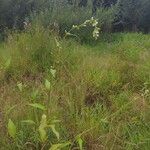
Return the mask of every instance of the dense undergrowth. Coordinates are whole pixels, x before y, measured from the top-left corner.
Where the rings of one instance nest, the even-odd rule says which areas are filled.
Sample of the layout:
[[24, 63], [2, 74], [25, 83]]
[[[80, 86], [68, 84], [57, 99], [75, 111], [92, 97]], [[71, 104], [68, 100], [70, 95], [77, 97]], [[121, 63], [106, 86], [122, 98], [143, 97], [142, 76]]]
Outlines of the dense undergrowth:
[[[144, 35], [140, 33], [119, 33], [105, 36], [101, 35], [100, 39], [93, 44], [86, 44], [77, 42], [72, 39], [60, 39], [55, 35], [41, 27], [36, 27], [35, 30], [19, 33], [15, 33], [8, 38], [7, 41], [0, 45], [0, 124], [0, 149], [4, 150], [29, 149], [53, 149], [67, 149], [77, 149], [98, 150], [102, 149], [119, 150], [134, 150], [132, 149], [147, 150], [150, 148], [150, 95], [149, 91], [150, 85], [150, 35]], [[53, 126], [43, 127], [46, 137], [42, 138], [41, 132], [42, 116], [47, 118], [47, 122]], [[13, 128], [13, 133], [10, 133], [10, 127]], [[59, 143], [65, 143], [63, 146]]]

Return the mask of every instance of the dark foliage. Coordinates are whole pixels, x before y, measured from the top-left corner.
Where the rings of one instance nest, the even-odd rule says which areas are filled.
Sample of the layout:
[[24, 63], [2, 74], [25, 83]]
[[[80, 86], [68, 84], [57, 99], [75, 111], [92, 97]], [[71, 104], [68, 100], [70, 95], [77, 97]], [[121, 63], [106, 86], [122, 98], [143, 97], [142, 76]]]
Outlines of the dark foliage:
[[[61, 0], [57, 2], [63, 4], [64, 2], [71, 6], [75, 6], [75, 8], [80, 7], [84, 9], [84, 8], [88, 7], [89, 3], [92, 5], [91, 10], [92, 8], [91, 15], [96, 15], [98, 9], [101, 8], [106, 9], [106, 10], [110, 8], [114, 5], [117, 5], [117, 11], [115, 19], [112, 25], [115, 32], [116, 31], [121, 31], [125, 30], [134, 31], [142, 31], [146, 33], [150, 31], [150, 1], [148, 0]], [[0, 0], [0, 32], [1, 32], [8, 28], [9, 29], [15, 28], [16, 29], [23, 29], [24, 27], [24, 22], [28, 20], [28, 16], [32, 13], [44, 11], [50, 7], [52, 7], [54, 2], [53, 0]]]

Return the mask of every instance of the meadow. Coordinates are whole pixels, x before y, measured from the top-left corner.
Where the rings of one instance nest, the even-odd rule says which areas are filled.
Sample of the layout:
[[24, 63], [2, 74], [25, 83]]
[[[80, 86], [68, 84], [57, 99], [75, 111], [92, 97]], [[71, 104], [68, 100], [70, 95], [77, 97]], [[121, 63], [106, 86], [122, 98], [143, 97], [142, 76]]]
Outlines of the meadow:
[[148, 150], [150, 146], [150, 77], [150, 34], [145, 35], [141, 33], [112, 33], [108, 35], [100, 35], [100, 37], [96, 42], [88, 43], [80, 42], [70, 38], [62, 39], [45, 29], [37, 26], [34, 30], [18, 33], [16, 32], [9, 35], [6, 41], [0, 44], [0, 137], [0, 150], [23, 150], [27, 149], [56, 150], [60, 149], [69, 150], [82, 149], [93, 150]]

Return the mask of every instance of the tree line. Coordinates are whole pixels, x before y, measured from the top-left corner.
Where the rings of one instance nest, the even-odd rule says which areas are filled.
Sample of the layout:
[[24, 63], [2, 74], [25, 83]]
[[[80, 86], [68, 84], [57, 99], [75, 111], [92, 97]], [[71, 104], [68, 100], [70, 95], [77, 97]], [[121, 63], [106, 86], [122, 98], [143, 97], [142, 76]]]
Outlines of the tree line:
[[[31, 14], [37, 14], [33, 16], [35, 16], [48, 10], [50, 10], [48, 13], [50, 17], [50, 14], [55, 12], [60, 8], [59, 6], [64, 9], [60, 9], [59, 11], [63, 11], [58, 15], [54, 17], [59, 18], [59, 16], [65, 14], [66, 9], [67, 10], [67, 12], [70, 6], [70, 13], [68, 12], [68, 16], [71, 15], [72, 11], [79, 11], [79, 9], [85, 10], [89, 12], [87, 18], [93, 16], [98, 17], [102, 23], [103, 25], [104, 20], [109, 23], [111, 27], [111, 31], [141, 31], [146, 32], [146, 33], [150, 31], [150, 0], [0, 0], [0, 32], [4, 31], [6, 29], [23, 29], [24, 27], [24, 22], [31, 19], [30, 18]], [[108, 27], [104, 25], [104, 32]], [[103, 15], [102, 19], [97, 16]], [[69, 19], [73, 16], [71, 16], [67, 18]], [[84, 16], [84, 14], [79, 14]], [[109, 11], [112, 10], [113, 8], [113, 11]], [[109, 18], [108, 16], [109, 13]]]

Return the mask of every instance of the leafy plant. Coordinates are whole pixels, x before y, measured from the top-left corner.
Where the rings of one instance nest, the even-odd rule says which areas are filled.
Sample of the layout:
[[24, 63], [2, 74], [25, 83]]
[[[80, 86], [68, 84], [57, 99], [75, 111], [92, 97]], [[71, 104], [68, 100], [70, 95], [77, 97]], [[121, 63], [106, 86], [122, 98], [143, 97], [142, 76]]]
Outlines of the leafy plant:
[[81, 137], [81, 135], [78, 135], [76, 138], [76, 142], [78, 143], [80, 150], [83, 150], [83, 141]]
[[93, 17], [89, 20], [87, 20], [83, 23], [79, 25], [73, 25], [71, 29], [69, 31], [65, 31], [66, 36], [64, 37], [69, 36], [77, 36], [71, 33], [71, 31], [75, 30], [79, 30], [84, 27], [87, 27], [89, 25], [93, 27], [94, 29], [92, 34], [94, 39], [95, 37], [96, 41], [99, 36], [100, 27], [99, 29], [98, 25], [98, 20], [93, 18]]
[[9, 135], [14, 139], [15, 139], [17, 131], [16, 132], [16, 127], [12, 120], [10, 118], [8, 122], [8, 127], [7, 127]]
[[69, 142], [67, 142], [65, 143], [53, 144], [49, 150], [57, 150], [62, 149], [69, 146], [70, 145], [72, 144]]
[[46, 131], [47, 125], [47, 120], [46, 115], [42, 115], [42, 117], [39, 128], [39, 131], [41, 142], [45, 142], [47, 139], [47, 135]]
[[50, 80], [49, 82], [46, 78], [45, 83], [45, 87], [49, 92], [51, 89], [51, 85]]

